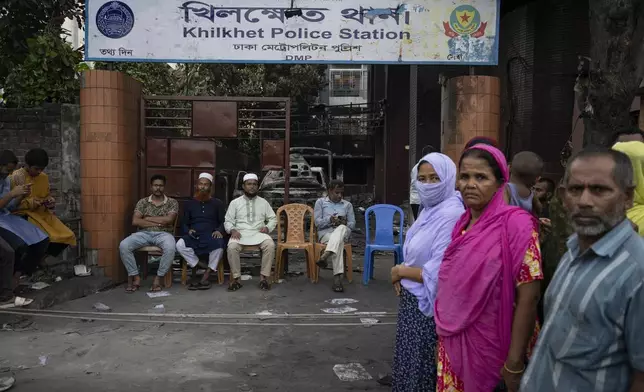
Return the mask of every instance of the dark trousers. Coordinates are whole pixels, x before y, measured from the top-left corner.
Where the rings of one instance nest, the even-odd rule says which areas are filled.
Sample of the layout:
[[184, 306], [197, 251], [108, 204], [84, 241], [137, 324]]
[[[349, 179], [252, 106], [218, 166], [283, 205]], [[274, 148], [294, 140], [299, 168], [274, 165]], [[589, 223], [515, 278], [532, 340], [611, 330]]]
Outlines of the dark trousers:
[[15, 258], [15, 253], [12, 247], [0, 236], [0, 292], [11, 289], [13, 273]]
[[34, 273], [40, 262], [44, 257], [47, 251], [49, 244], [49, 240], [47, 237], [45, 240], [29, 246], [19, 237], [10, 231], [0, 228], [0, 236], [13, 249], [15, 254], [14, 267], [14, 272], [19, 272], [28, 275]]

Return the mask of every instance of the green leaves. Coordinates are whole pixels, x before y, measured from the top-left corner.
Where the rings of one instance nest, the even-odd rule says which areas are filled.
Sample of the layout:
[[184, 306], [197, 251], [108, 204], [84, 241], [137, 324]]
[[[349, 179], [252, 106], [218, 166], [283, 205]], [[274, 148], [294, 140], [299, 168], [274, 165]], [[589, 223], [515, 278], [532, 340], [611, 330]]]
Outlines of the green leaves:
[[25, 107], [40, 106], [43, 102], [72, 103], [77, 102], [80, 85], [76, 68], [82, 60], [82, 52], [73, 49], [57, 32], [48, 31], [42, 34], [27, 40], [27, 51], [22, 62], [11, 69], [5, 80], [4, 89], [4, 98], [7, 106], [18, 107]]

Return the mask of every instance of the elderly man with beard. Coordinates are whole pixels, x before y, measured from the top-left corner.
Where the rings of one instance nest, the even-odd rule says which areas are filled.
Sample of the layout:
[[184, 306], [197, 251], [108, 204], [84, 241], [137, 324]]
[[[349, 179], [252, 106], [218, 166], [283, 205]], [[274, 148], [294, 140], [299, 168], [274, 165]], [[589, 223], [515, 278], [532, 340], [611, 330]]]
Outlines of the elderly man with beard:
[[249, 172], [243, 178], [243, 187], [244, 195], [237, 198], [231, 202], [225, 216], [225, 231], [230, 234], [230, 240], [227, 249], [228, 260], [230, 265], [232, 278], [228, 290], [235, 291], [242, 287], [240, 282], [241, 272], [240, 254], [244, 246], [258, 246], [261, 250], [261, 276], [259, 286], [261, 290], [270, 290], [268, 279], [270, 277], [275, 251], [275, 244], [269, 233], [275, 229], [277, 222], [276, 215], [269, 203], [261, 197], [257, 196], [258, 190], [258, 176]]
[[213, 176], [208, 173], [201, 173], [198, 180], [197, 191], [193, 199], [187, 202], [184, 207], [184, 212], [182, 220], [183, 237], [176, 244], [177, 252], [183, 257], [191, 268], [195, 268], [199, 263], [199, 256], [208, 254], [208, 266], [202, 265], [206, 270], [200, 282], [192, 282], [188, 288], [192, 290], [206, 290], [210, 288], [209, 276], [211, 271], [216, 271], [227, 242], [223, 237], [224, 227], [225, 205], [218, 199], [211, 196], [212, 190]]
[[521, 392], [587, 391], [606, 392], [644, 392], [644, 335], [641, 331], [644, 319], [644, 241], [633, 229], [626, 217], [626, 210], [632, 205], [634, 193], [633, 169], [629, 158], [623, 153], [608, 149], [594, 148], [583, 150], [571, 159], [567, 166], [562, 188], [564, 204], [575, 232], [567, 242], [568, 250], [561, 260], [545, 295], [545, 322], [521, 386]]

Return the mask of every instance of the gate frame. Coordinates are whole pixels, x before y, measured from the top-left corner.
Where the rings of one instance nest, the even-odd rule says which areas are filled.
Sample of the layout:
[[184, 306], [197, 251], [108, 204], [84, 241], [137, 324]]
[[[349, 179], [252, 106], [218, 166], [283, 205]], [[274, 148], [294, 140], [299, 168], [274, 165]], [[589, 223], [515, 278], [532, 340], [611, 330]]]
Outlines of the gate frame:
[[[139, 148], [137, 154], [139, 161], [139, 192], [143, 195], [147, 194], [147, 179], [146, 120], [145, 114], [146, 110], [145, 104], [147, 100], [186, 101], [238, 102], [267, 102], [284, 103], [285, 117], [284, 156], [283, 166], [285, 183], [284, 186], [284, 205], [289, 204], [290, 183], [290, 157], [291, 111], [291, 98], [287, 97], [245, 97], [223, 96], [178, 96], [156, 95], [142, 95], [140, 102], [140, 117]], [[260, 166], [262, 165], [263, 153], [263, 146], [261, 142], [261, 130], [260, 133]], [[215, 165], [215, 175], [218, 169]], [[191, 133], [192, 131], [192, 119], [191, 121]], [[216, 141], [217, 138], [210, 138]]]

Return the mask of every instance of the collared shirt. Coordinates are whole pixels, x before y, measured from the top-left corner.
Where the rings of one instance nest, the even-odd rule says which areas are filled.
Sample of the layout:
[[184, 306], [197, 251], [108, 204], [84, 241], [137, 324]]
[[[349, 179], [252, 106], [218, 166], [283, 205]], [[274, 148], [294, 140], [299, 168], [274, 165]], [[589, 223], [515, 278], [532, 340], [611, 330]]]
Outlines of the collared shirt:
[[315, 204], [314, 211], [315, 224], [318, 232], [318, 240], [321, 240], [324, 235], [333, 232], [334, 228], [331, 223], [331, 216], [338, 216], [346, 217], [347, 221], [347, 226], [351, 232], [355, 229], [356, 220], [352, 204], [346, 200], [342, 200], [337, 203], [332, 202], [328, 197], [324, 197], [317, 200]]
[[563, 257], [553, 279], [546, 292], [544, 302], [546, 317], [537, 345], [522, 381], [521, 392], [552, 392], [556, 391], [577, 392], [627, 392], [631, 386], [633, 369], [644, 373], [644, 335], [641, 331], [644, 321], [644, 240], [633, 230], [629, 221], [624, 220], [584, 252], [580, 254], [579, 242], [576, 234], [568, 239], [568, 251]]
[[[154, 204], [151, 196], [139, 200], [136, 205], [135, 210], [145, 217], [149, 216], [152, 217], [161, 217], [170, 215], [172, 213], [178, 214], [178, 203], [175, 199], [165, 196], [162, 203], [158, 205]], [[174, 232], [174, 225], [172, 222], [170, 225], [159, 227], [151, 227], [139, 228], [139, 231], [164, 231], [173, 234]]]

